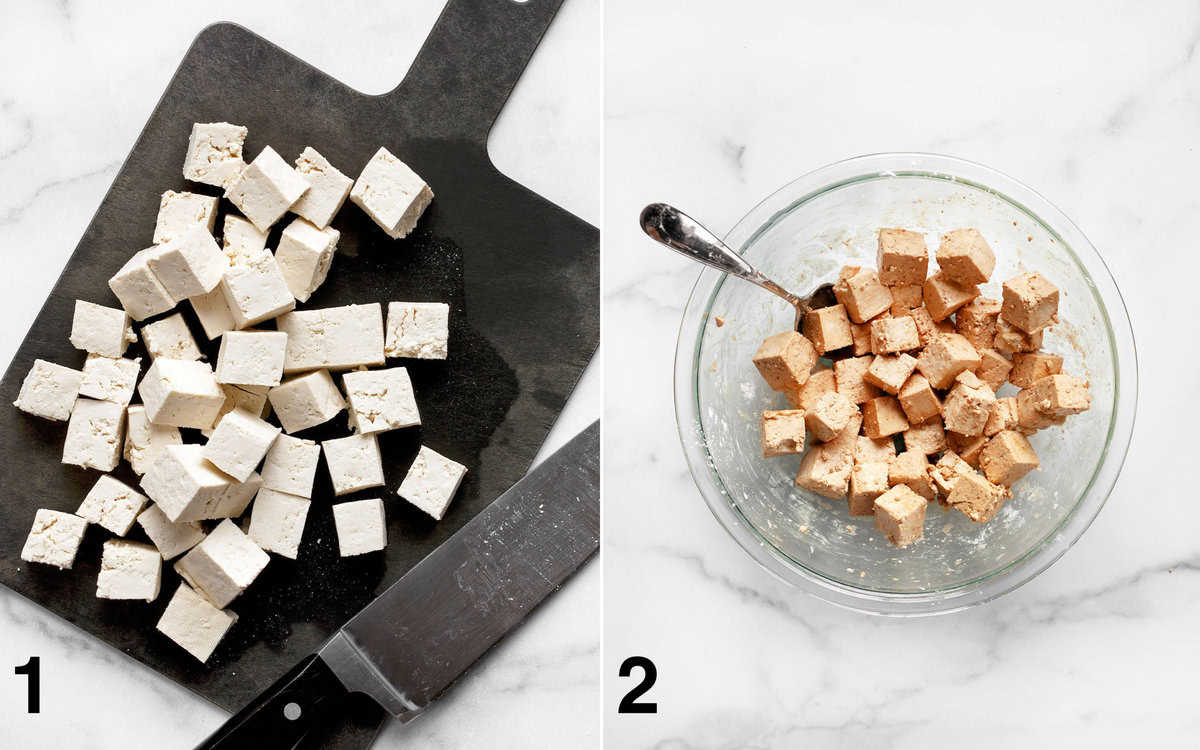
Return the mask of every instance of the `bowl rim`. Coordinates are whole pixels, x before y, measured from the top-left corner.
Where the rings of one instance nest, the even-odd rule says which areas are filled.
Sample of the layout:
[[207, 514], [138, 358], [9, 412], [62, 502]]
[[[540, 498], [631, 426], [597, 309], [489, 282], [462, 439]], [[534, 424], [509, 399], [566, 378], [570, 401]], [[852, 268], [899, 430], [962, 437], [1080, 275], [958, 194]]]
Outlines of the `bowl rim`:
[[1058, 526], [1024, 554], [995, 571], [952, 588], [928, 592], [891, 592], [859, 588], [827, 577], [795, 562], [768, 542], [739, 511], [716, 476], [708, 453], [698, 403], [699, 353], [714, 298], [727, 276], [708, 267], [700, 272], [685, 307], [677, 339], [674, 368], [674, 395], [678, 433], [692, 478], [716, 520], [757, 563], [779, 579], [835, 605], [866, 613], [898, 617], [943, 614], [981, 604], [1013, 591], [1049, 568], [1084, 534], [1109, 498], [1126, 459], [1136, 418], [1138, 373], [1136, 345], [1128, 310], [1111, 271], [1095, 247], [1074, 222], [1044, 196], [1009, 175], [983, 164], [947, 155], [916, 152], [884, 152], [851, 157], [814, 169], [776, 189], [750, 209], [725, 236], [724, 240], [740, 254], [776, 222], [798, 206], [833, 189], [869, 179], [896, 177], [929, 177], [963, 183], [992, 194], [1029, 215], [1062, 242], [1091, 281], [1109, 330], [1115, 373], [1113, 408], [1105, 449], [1094, 477]]

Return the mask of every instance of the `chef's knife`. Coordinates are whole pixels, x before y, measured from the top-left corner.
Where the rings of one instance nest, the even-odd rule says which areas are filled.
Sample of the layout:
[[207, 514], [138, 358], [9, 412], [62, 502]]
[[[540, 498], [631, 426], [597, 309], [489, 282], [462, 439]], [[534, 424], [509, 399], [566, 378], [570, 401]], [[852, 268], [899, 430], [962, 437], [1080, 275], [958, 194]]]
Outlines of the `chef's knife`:
[[599, 541], [599, 420], [545, 460], [431, 553], [340, 629], [319, 650], [301, 662], [198, 747], [204, 750], [294, 748], [329, 719], [350, 692], [365, 693], [403, 722], [413, 719], [597, 550]]

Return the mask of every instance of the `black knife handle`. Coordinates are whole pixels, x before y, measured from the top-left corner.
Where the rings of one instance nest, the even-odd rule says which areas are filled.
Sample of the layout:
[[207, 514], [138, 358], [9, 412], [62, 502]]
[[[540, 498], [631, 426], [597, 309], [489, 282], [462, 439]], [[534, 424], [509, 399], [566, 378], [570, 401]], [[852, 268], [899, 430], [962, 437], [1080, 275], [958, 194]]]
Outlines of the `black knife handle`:
[[330, 719], [331, 709], [349, 694], [346, 688], [320, 657], [314, 654], [305, 659], [223, 725], [220, 729], [198, 746], [197, 750], [243, 750], [248, 747], [260, 750], [293, 750], [314, 730]]

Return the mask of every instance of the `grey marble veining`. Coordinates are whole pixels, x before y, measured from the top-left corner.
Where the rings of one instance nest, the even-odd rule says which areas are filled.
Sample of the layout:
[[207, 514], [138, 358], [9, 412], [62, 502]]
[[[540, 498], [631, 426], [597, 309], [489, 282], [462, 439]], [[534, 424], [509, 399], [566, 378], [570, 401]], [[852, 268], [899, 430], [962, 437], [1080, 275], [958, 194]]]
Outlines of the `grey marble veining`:
[[[605, 373], [605, 722], [607, 747], [677, 750], [840, 748], [1190, 746], [1200, 727], [1189, 677], [1200, 668], [1200, 541], [1194, 532], [1188, 423], [1200, 391], [1200, 345], [1192, 334], [1200, 201], [1192, 184], [1200, 163], [1195, 142], [1200, 10], [1194, 3], [1010, 3], [985, 9], [951, 2], [830, 4], [694, 2], [683, 15], [672, 2], [609, 0], [606, 4]], [[987, 164], [1024, 181], [1060, 207], [1092, 239], [1119, 283], [1137, 336], [1141, 383], [1137, 426], [1122, 476], [1097, 522], [1062, 559], [1028, 585], [989, 604], [937, 619], [887, 620], [843, 611], [800, 593], [761, 570], [717, 525], [688, 475], [675, 426], [671, 381], [680, 316], [699, 270], [644, 239], [635, 221], [642, 205], [671, 201], [722, 235], [762, 198], [810, 169], [863, 153], [906, 150], [942, 152]], [[616, 677], [619, 662], [632, 653], [650, 656], [658, 666], [657, 716], [618, 716], [614, 706], [635, 681]]]
[[[398, 84], [442, 6], [441, 0], [413, 0], [404, 3], [218, 2], [188, 5], [135, 2], [114, 15], [105, 5], [67, 1], [7, 3], [0, 34], [0, 156], [0, 255], [22, 272], [0, 275], [0, 305], [8, 323], [0, 329], [0, 356], [11, 357], [192, 38], [203, 26], [222, 19], [239, 22], [358, 89], [379, 94]], [[146, 668], [10, 592], [0, 590], [0, 702], [10, 709], [3, 733], [6, 747], [192, 747], [224, 721], [221, 712]], [[599, 689], [600, 567], [587, 566], [416, 723], [386, 728], [380, 747], [546, 747], [568, 736], [593, 747], [600, 742]], [[492, 131], [489, 149], [500, 170], [593, 223], [600, 221], [600, 75], [600, 0], [568, 0]], [[599, 371], [592, 366], [549, 437], [542, 458], [591, 422], [600, 411]], [[42, 657], [42, 715], [21, 715], [26, 681], [10, 672], [32, 654]], [[118, 709], [95, 697], [122, 695]]]

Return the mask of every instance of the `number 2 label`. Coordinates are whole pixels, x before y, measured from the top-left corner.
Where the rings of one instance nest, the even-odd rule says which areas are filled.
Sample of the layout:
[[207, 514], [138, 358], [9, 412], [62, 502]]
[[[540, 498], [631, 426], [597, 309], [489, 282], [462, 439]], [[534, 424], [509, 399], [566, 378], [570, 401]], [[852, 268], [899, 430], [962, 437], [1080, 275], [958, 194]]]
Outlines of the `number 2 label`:
[[640, 668], [643, 673], [642, 680], [623, 697], [618, 706], [618, 713], [657, 713], [657, 702], [639, 702], [639, 698], [645, 695], [655, 684], [657, 677], [657, 669], [654, 663], [648, 658], [644, 656], [632, 656], [625, 659], [619, 667], [619, 677], [630, 677], [634, 668]]

